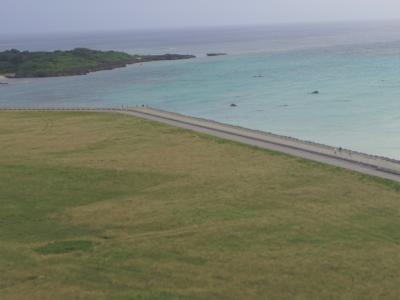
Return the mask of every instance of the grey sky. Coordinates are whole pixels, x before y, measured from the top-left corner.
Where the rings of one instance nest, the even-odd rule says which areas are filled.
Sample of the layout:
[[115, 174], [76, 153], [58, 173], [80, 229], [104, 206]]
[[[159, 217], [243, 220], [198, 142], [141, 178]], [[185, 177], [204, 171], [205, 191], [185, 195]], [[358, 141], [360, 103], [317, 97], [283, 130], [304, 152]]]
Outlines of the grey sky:
[[277, 23], [334, 21], [351, 20], [399, 19], [400, 5], [400, 0], [0, 0], [0, 34], [26, 33], [33, 32], [82, 31], [103, 30], [155, 28], [188, 27], [262, 24]]

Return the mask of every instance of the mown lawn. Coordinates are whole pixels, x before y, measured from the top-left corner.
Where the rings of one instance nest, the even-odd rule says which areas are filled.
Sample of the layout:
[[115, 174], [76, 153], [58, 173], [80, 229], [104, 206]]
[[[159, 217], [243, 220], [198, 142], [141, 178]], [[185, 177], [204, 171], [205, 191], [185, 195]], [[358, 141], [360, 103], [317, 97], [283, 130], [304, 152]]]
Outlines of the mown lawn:
[[130, 117], [110, 114], [77, 113], [1, 112], [0, 117], [0, 299], [239, 299], [400, 299], [400, 185], [351, 172]]

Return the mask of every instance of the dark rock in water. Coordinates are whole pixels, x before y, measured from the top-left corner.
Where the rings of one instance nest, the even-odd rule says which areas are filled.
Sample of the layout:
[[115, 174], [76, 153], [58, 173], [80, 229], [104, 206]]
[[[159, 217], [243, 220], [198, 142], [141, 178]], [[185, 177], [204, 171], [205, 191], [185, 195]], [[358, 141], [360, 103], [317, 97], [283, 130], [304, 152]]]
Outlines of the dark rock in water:
[[207, 56], [211, 57], [220, 56], [224, 56], [228, 54], [226, 53], [207, 53]]
[[262, 78], [265, 76], [261, 75], [257, 75], [253, 76], [253, 78]]
[[286, 104], [283, 104], [278, 106], [282, 107], [288, 107], [290, 105]]
[[310, 94], [315, 95], [316, 95], [320, 93], [317, 89], [316, 91], [314, 91]]
[[238, 105], [233, 103], [229, 106], [233, 107], [237, 107]]

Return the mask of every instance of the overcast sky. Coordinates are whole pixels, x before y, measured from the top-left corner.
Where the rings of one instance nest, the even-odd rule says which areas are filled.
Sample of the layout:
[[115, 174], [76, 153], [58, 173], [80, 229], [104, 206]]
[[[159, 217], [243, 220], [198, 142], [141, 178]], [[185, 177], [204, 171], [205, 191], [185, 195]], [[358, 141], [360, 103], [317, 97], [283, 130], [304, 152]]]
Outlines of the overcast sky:
[[0, 34], [28, 33], [33, 32], [56, 32], [131, 29], [192, 27], [259, 24], [334, 21], [392, 19], [400, 18], [400, 0], [0, 0]]

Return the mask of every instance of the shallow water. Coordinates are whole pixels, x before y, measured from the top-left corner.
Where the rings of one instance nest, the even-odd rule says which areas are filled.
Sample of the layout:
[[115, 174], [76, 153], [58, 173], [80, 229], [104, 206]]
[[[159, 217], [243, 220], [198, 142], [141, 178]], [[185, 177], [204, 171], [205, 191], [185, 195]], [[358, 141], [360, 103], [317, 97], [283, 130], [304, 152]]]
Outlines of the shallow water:
[[[198, 40], [193, 37], [185, 39], [177, 33], [169, 39], [160, 32], [133, 47], [127, 33], [121, 34], [119, 39], [114, 37], [93, 38], [92, 44], [100, 49], [113, 48], [113, 42], [118, 45], [117, 49], [138, 53], [139, 49], [150, 52], [172, 52], [201, 54], [197, 59], [185, 61], [148, 63], [141, 65], [133, 65], [123, 69], [93, 73], [87, 76], [41, 79], [10, 80], [8, 85], [0, 85], [0, 106], [112, 106], [145, 104], [163, 109], [248, 127], [374, 154], [400, 159], [400, 42], [400, 34], [385, 25], [386, 33], [382, 33], [383, 25], [353, 28], [353, 40], [345, 26], [316, 31], [283, 28], [274, 30], [246, 29], [255, 35], [246, 34], [235, 36], [220, 31], [220, 40], [216, 31], [208, 41], [204, 32]], [[67, 41], [59, 37], [42, 43], [42, 50], [52, 49], [64, 42], [64, 48], [78, 46], [80, 40], [71, 38]], [[205, 57], [204, 52], [225, 51], [231, 55], [218, 57]], [[294, 42], [302, 36], [307, 37], [307, 41]], [[0, 45], [17, 45], [15, 41], [2, 44], [0, 38]], [[234, 109], [229, 105], [233, 103], [238, 104]], [[310, 94], [318, 89], [319, 95]], [[40, 48], [36, 42], [32, 48]], [[123, 43], [123, 35], [128, 42]], [[392, 29], [399, 25], [391, 24]], [[161, 41], [155, 38], [161, 36]]]

